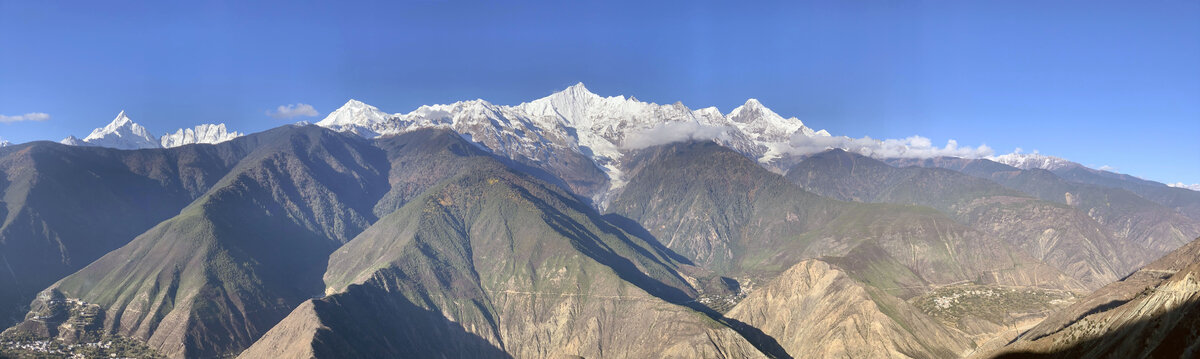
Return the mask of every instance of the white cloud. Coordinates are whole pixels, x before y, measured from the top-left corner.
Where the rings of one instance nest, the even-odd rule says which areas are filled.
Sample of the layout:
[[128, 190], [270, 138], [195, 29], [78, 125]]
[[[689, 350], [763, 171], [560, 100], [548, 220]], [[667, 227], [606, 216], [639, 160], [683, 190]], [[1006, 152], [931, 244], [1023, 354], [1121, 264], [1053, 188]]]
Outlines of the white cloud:
[[668, 122], [631, 135], [624, 140], [622, 148], [631, 149], [639, 149], [676, 142], [692, 140], [715, 140], [723, 142], [730, 140], [729, 132], [731, 128], [723, 126], [714, 126], [706, 125], [695, 122]]
[[792, 138], [789, 144], [790, 148], [785, 151], [794, 155], [807, 155], [835, 148], [839, 148], [875, 158], [927, 158], [947, 156], [969, 158], [978, 158], [990, 156], [995, 152], [985, 144], [976, 147], [964, 146], [959, 146], [956, 140], [950, 139], [944, 147], [935, 147], [930, 139], [916, 135], [901, 139], [885, 139], [881, 140], [865, 137], [856, 139], [844, 136], [806, 136], [797, 132]]
[[1116, 172], [1117, 170], [1118, 169], [1109, 165], [1103, 165], [1101, 166], [1100, 166], [1096, 169], [1103, 171]]
[[0, 123], [9, 123], [27, 121], [45, 121], [50, 119], [50, 115], [45, 113], [28, 113], [23, 115], [9, 116], [4, 115], [0, 115]]
[[1178, 182], [1174, 183], [1168, 184], [1168, 186], [1172, 187], [1189, 189], [1195, 191], [1200, 191], [1200, 184], [1192, 184], [1188, 185], [1181, 182]]
[[278, 106], [276, 110], [272, 111], [267, 111], [266, 114], [272, 117], [282, 119], [287, 119], [301, 116], [312, 117], [318, 116], [318, 113], [313, 106], [301, 103], [291, 104]]
[[[790, 141], [772, 149], [793, 155], [807, 155], [838, 148], [877, 158], [928, 158], [946, 156], [968, 158], [981, 158], [993, 155], [994, 150], [986, 145], [974, 147], [958, 145], [957, 140], [950, 139], [944, 147], [935, 147], [930, 139], [916, 135], [901, 139], [885, 139], [881, 140], [865, 137], [856, 139], [844, 136], [815, 135], [810, 137], [798, 131], [792, 137]], [[714, 140], [720, 143], [726, 143], [732, 140], [737, 130], [729, 127], [708, 125], [692, 122], [668, 122], [626, 137], [622, 147], [626, 149], [638, 149], [681, 141], [696, 140]]]

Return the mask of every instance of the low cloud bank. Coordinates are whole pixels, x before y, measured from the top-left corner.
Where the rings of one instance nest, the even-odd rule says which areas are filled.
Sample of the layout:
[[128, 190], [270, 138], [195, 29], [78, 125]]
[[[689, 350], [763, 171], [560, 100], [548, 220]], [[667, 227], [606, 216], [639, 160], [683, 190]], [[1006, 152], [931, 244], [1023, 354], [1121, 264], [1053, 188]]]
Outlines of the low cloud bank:
[[27, 121], [45, 121], [50, 119], [50, 115], [46, 113], [42, 113], [29, 113], [22, 115], [8, 116], [4, 115], [0, 115], [0, 123], [9, 123]]
[[795, 155], [807, 155], [831, 149], [838, 148], [876, 158], [929, 158], [947, 156], [969, 158], [979, 158], [992, 155], [995, 151], [986, 145], [981, 145], [976, 147], [966, 146], [959, 146], [956, 140], [948, 140], [945, 146], [939, 147], [933, 145], [931, 140], [925, 137], [915, 135], [902, 139], [874, 139], [869, 137], [857, 138], [852, 138], [844, 136], [807, 136], [798, 133], [792, 136], [787, 153]]
[[[946, 156], [969, 158], [980, 158], [994, 155], [994, 150], [986, 145], [980, 145], [976, 147], [961, 146], [954, 140], [949, 140], [943, 147], [934, 146], [929, 138], [914, 135], [903, 139], [875, 139], [868, 137], [858, 138], [818, 135], [808, 136], [798, 132], [792, 135], [791, 140], [775, 149], [790, 155], [807, 155], [838, 148], [877, 158], [928, 158]], [[638, 149], [688, 140], [714, 140], [718, 142], [726, 143], [733, 139], [737, 129], [731, 127], [706, 125], [694, 122], [670, 122], [630, 135], [621, 146], [626, 149]]]
[[1177, 183], [1172, 183], [1168, 184], [1168, 186], [1178, 188], [1182, 188], [1191, 190], [1196, 191], [1200, 191], [1200, 184], [1185, 184], [1181, 182], [1175, 182]]
[[622, 148], [633, 150], [677, 142], [693, 140], [701, 141], [710, 140], [721, 142], [729, 141], [732, 137], [729, 132], [736, 130], [726, 126], [714, 126], [706, 125], [695, 122], [668, 122], [631, 135], [623, 141]]

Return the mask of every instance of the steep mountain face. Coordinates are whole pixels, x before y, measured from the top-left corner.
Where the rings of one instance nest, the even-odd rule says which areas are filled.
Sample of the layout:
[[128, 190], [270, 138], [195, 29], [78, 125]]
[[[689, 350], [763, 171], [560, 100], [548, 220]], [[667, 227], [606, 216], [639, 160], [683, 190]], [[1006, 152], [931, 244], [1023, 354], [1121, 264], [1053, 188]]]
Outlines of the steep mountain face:
[[0, 152], [0, 266], [0, 315], [0, 323], [8, 324], [18, 321], [35, 294], [54, 282], [90, 263], [101, 256], [127, 243], [136, 236], [173, 215], [216, 183], [247, 151], [237, 146], [189, 148], [165, 151], [123, 151], [94, 147], [75, 147], [46, 142], [35, 142], [3, 148]]
[[838, 268], [820, 260], [806, 260], [795, 265], [750, 295], [727, 313], [728, 317], [758, 328], [780, 341], [780, 345], [796, 358], [825, 358], [842, 357], [865, 358], [956, 358], [972, 348], [973, 344], [960, 333], [942, 326], [906, 302], [859, 283]]
[[386, 153], [390, 168], [388, 175], [389, 191], [374, 205], [373, 212], [380, 218], [399, 208], [437, 183], [472, 168], [489, 164], [495, 160], [486, 151], [468, 142], [451, 130], [439, 129], [421, 129], [398, 135], [382, 137], [372, 141], [373, 145], [381, 149]]
[[227, 141], [245, 135], [235, 131], [228, 131], [223, 123], [221, 124], [204, 124], [193, 127], [195, 128], [180, 129], [173, 133], [163, 135], [160, 139], [160, 145], [164, 148], [170, 148], [177, 147], [189, 144], [213, 144]]
[[660, 105], [623, 97], [602, 97], [590, 92], [581, 83], [546, 97], [515, 106], [498, 106], [482, 100], [465, 101], [447, 105], [423, 106], [407, 114], [387, 114], [374, 107], [352, 100], [317, 124], [336, 130], [355, 133], [369, 138], [405, 132], [420, 128], [450, 128], [498, 155], [545, 170], [563, 179], [577, 193], [590, 198], [602, 207], [607, 203], [611, 191], [624, 185], [623, 162], [629, 150], [695, 137], [710, 138], [751, 157], [771, 161], [793, 136], [828, 136], [827, 132], [810, 130], [796, 118], [785, 119], [753, 99], [724, 116], [715, 108], [692, 110], [680, 103]]
[[670, 302], [684, 302], [695, 292], [674, 268], [676, 264], [655, 246], [604, 221], [593, 209], [561, 189], [510, 170], [496, 162], [481, 163], [431, 189], [385, 217], [331, 256], [325, 277], [327, 297], [307, 301], [250, 348], [241, 357], [417, 357], [440, 356], [500, 357], [754, 357], [762, 355], [735, 331], [691, 309]]
[[987, 180], [944, 169], [915, 167], [897, 168], [877, 160], [840, 150], [831, 150], [808, 158], [788, 171], [786, 178], [807, 190], [836, 199], [864, 202], [879, 202], [926, 205], [937, 209], [968, 225], [1016, 245], [1030, 255], [1053, 266], [1083, 283], [1090, 289], [1096, 289], [1115, 280], [1153, 258], [1143, 249], [1118, 240], [1108, 230], [1079, 210], [1065, 205], [1039, 200]]
[[889, 160], [893, 165], [901, 166], [941, 167], [958, 171], [973, 176], [988, 179], [1009, 188], [1023, 192], [1043, 200], [1064, 204], [1080, 209], [1105, 227], [1119, 239], [1146, 249], [1153, 256], [1166, 254], [1200, 235], [1200, 223], [1172, 209], [1146, 199], [1126, 190], [1068, 181], [1049, 171], [1039, 169], [1023, 170], [986, 160], [975, 160], [956, 158], [935, 158], [922, 160]]
[[[311, 127], [284, 127], [234, 141], [253, 149], [208, 191], [176, 215], [47, 289], [43, 298], [61, 296], [98, 304], [104, 311], [103, 329], [107, 332], [145, 340], [149, 346], [171, 357], [202, 357], [225, 356], [240, 352], [302, 301], [324, 290], [320, 280], [328, 254], [375, 221], [372, 205], [387, 191], [387, 155], [362, 139]], [[33, 312], [27, 321], [17, 328], [44, 325]], [[46, 306], [35, 302], [33, 308]]]
[[[914, 294], [898, 283], [921, 283], [944, 284], [962, 281], [1019, 285], [1038, 285], [1080, 289], [1079, 283], [1003, 242], [962, 225], [928, 207], [881, 204], [859, 204], [834, 201], [810, 194], [738, 153], [711, 142], [677, 143], [648, 149], [631, 161], [630, 182], [611, 205], [612, 212], [640, 223], [660, 242], [703, 267], [743, 281], [764, 281], [804, 259], [835, 255], [863, 270], [852, 275], [895, 294]], [[878, 250], [855, 250], [866, 245]], [[899, 264], [881, 271], [888, 263]]]
[[[755, 254], [767, 256], [767, 252], [791, 252], [777, 249], [769, 249], [770, 245], [790, 243], [781, 239], [811, 231], [832, 220], [844, 210], [841, 205], [797, 189], [742, 155], [711, 142], [690, 142], [650, 148], [637, 155], [629, 164], [630, 182], [609, 207], [610, 211], [638, 222], [665, 245], [699, 265], [722, 274], [745, 272], [739, 260], [757, 247], [765, 252]], [[750, 239], [778, 239], [784, 243], [759, 243], [748, 247]]]
[[1200, 288], [1200, 241], [1196, 240], [1142, 268], [1128, 277], [1098, 290], [1066, 310], [1060, 311], [1025, 333], [1017, 340], [996, 353], [1001, 357], [1105, 357], [1140, 358], [1195, 357], [1200, 350]]

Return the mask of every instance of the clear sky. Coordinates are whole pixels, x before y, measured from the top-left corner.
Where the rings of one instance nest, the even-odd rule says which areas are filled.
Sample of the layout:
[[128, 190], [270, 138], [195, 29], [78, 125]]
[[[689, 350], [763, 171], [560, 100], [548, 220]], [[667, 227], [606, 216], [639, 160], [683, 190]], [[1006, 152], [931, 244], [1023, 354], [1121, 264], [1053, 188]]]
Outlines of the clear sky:
[[[157, 135], [201, 123], [222, 122], [242, 132], [254, 132], [300, 120], [316, 121], [352, 97], [392, 112], [408, 112], [420, 105], [481, 98], [500, 104], [514, 104], [540, 97], [580, 81], [600, 95], [628, 95], [662, 104], [680, 101], [693, 108], [716, 106], [725, 113], [753, 96], [784, 116], [797, 116], [809, 126], [852, 137], [901, 138], [920, 134], [941, 145], [951, 138], [969, 147], [985, 143], [1003, 154], [1019, 147], [1165, 182], [1200, 183], [1200, 2], [1192, 0], [1111, 1], [845, 1], [754, 3], [738, 1], [654, 3], [611, 1], [411, 1], [318, 3], [251, 1], [73, 2], [0, 0], [0, 116], [0, 138], [16, 142], [79, 136], [107, 123], [122, 109]], [[320, 116], [278, 119], [265, 115], [268, 110], [295, 103], [311, 104]], [[15, 121], [28, 113], [47, 113], [48, 121]]]

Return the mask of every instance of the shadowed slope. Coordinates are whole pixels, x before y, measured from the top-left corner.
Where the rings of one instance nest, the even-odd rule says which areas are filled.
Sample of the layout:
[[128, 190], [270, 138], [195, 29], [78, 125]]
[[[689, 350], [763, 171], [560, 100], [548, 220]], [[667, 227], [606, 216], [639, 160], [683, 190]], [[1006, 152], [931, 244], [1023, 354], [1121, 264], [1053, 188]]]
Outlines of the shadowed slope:
[[173, 215], [216, 183], [248, 151], [240, 146], [187, 146], [171, 150], [125, 151], [95, 147], [74, 147], [46, 141], [0, 148], [0, 327], [17, 320], [37, 292], [59, 279], [77, 270]]
[[[568, 193], [495, 164], [476, 167], [429, 190], [381, 220], [331, 256], [326, 279], [328, 295], [298, 309], [244, 353], [242, 357], [309, 356], [328, 357], [340, 346], [357, 348], [350, 357], [423, 357], [444, 355], [538, 357], [577, 355], [588, 357], [750, 357], [762, 355], [734, 331], [700, 313], [668, 301], [686, 301], [695, 292], [675, 270], [672, 259], [658, 254], [653, 246], [605, 222], [597, 213]], [[395, 320], [391, 314], [415, 311], [435, 314]], [[363, 324], [379, 330], [363, 331], [352, 328]], [[382, 303], [374, 306], [359, 306], [352, 303]]]
[[374, 213], [381, 217], [401, 207], [409, 200], [419, 195], [425, 190], [443, 180], [481, 163], [494, 161], [489, 153], [466, 141], [453, 131], [440, 129], [422, 129], [398, 135], [383, 137], [373, 140], [373, 144], [383, 150], [387, 155], [391, 167], [388, 173], [389, 191], [375, 204]]
[[828, 358], [833, 357], [878, 358], [911, 357], [916, 358], [954, 358], [970, 349], [973, 344], [961, 334], [946, 328], [903, 301], [856, 282], [838, 268], [819, 260], [806, 260], [795, 265], [761, 288], [751, 294], [728, 313], [729, 317], [757, 327], [779, 340], [792, 356], [799, 358]]
[[1189, 244], [1144, 267], [1127, 278], [1098, 290], [1069, 308], [1056, 313], [996, 353], [1000, 357], [1062, 357], [1165, 358], [1194, 357], [1200, 354], [1197, 344], [1200, 339], [1200, 279], [1200, 239]]
[[[322, 291], [321, 277], [326, 256], [375, 220], [370, 207], [387, 189], [385, 179], [387, 164], [385, 154], [364, 140], [315, 127], [285, 127], [250, 136], [244, 141], [255, 148], [207, 193], [173, 217], [48, 289], [101, 306], [105, 311], [105, 330], [146, 340], [150, 346], [172, 357], [209, 357], [236, 354], [304, 300]], [[47, 325], [28, 320], [23, 326]]]

